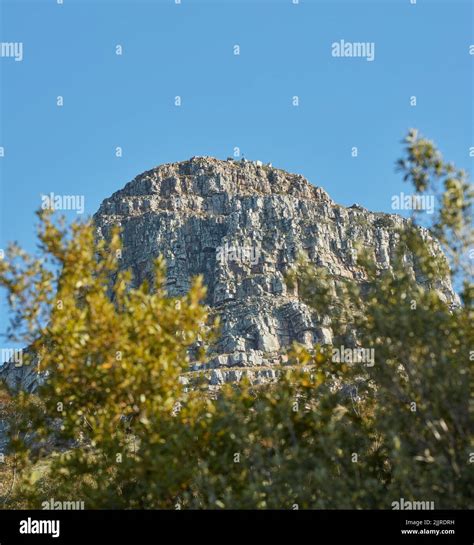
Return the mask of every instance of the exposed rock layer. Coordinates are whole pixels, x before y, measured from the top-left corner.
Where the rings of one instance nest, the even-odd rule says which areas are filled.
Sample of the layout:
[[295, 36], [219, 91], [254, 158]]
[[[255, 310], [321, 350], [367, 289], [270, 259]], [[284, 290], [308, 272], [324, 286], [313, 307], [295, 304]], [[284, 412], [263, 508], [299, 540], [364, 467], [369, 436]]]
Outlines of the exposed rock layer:
[[[327, 269], [335, 278], [348, 277], [362, 282], [364, 276], [355, 261], [354, 244], [358, 242], [373, 250], [379, 268], [386, 269], [392, 266], [397, 237], [396, 230], [407, 222], [399, 216], [370, 212], [357, 205], [347, 208], [337, 205], [324, 190], [309, 183], [304, 177], [255, 162], [223, 161], [207, 157], [195, 157], [188, 161], [163, 165], [142, 174], [103, 202], [95, 216], [99, 236], [107, 237], [114, 224], [123, 228], [123, 248], [122, 267], [132, 269], [137, 283], [152, 275], [153, 259], [163, 253], [168, 267], [167, 289], [171, 295], [185, 294], [194, 275], [202, 274], [208, 288], [207, 303], [221, 317], [222, 332], [211, 359], [206, 365], [210, 385], [239, 379], [245, 371], [256, 382], [274, 379], [279, 365], [285, 360], [284, 352], [294, 340], [307, 345], [331, 342], [330, 318], [311, 311], [285, 284], [284, 274], [294, 263], [299, 253], [304, 252], [312, 262]], [[0, 371], [9, 383], [32, 389], [34, 370], [16, 369], [10, 363]], [[450, 300], [455, 299], [449, 279], [439, 279], [439, 290]], [[440, 251], [436, 241], [430, 241], [434, 252]], [[189, 377], [200, 368], [195, 364]], [[412, 266], [408, 255], [407, 266]]]
[[[191, 277], [201, 273], [208, 288], [207, 303], [220, 315], [222, 323], [221, 337], [215, 349], [216, 356], [207, 364], [211, 384], [240, 379], [244, 367], [255, 381], [273, 379], [276, 366], [282, 362], [282, 354], [294, 340], [307, 345], [331, 342], [330, 317], [317, 315], [300, 300], [297, 293], [288, 290], [283, 276], [302, 251], [314, 263], [325, 268], [336, 278], [345, 277], [362, 280], [363, 276], [355, 261], [354, 245], [356, 241], [372, 249], [380, 269], [391, 268], [397, 237], [396, 231], [407, 221], [396, 215], [371, 213], [357, 205], [347, 208], [337, 205], [324, 190], [309, 183], [304, 177], [255, 162], [222, 161], [207, 157], [196, 157], [184, 162], [164, 165], [142, 174], [103, 202], [95, 217], [100, 236], [106, 236], [113, 225], [122, 225], [124, 246], [123, 267], [132, 269], [138, 283], [151, 275], [153, 258], [163, 253], [168, 265], [168, 292], [173, 295], [184, 294], [189, 288]], [[439, 289], [449, 298], [453, 297], [450, 281], [440, 279]], [[433, 251], [439, 251], [437, 244], [433, 241]]]

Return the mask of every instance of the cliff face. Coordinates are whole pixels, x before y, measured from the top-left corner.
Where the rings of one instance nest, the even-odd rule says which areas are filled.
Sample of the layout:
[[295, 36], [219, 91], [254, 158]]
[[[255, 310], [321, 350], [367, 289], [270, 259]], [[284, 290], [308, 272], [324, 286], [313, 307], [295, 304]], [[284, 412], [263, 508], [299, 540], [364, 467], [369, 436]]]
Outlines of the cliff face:
[[[137, 283], [152, 275], [153, 259], [162, 254], [166, 258], [168, 267], [167, 289], [171, 295], [185, 294], [193, 276], [201, 273], [208, 288], [207, 303], [222, 319], [221, 337], [204, 369], [211, 385], [238, 379], [245, 371], [255, 382], [273, 378], [278, 365], [285, 360], [284, 352], [294, 340], [307, 345], [331, 342], [330, 318], [310, 310], [285, 284], [284, 274], [303, 251], [313, 263], [326, 268], [335, 278], [347, 277], [362, 281], [363, 275], [356, 265], [353, 249], [356, 241], [372, 249], [380, 269], [391, 268], [397, 238], [396, 229], [402, 227], [406, 220], [394, 215], [372, 213], [356, 205], [346, 208], [334, 203], [323, 189], [313, 186], [303, 177], [256, 162], [222, 160], [206, 157], [194, 157], [188, 161], [160, 166], [142, 174], [103, 202], [94, 218], [99, 236], [107, 237], [113, 225], [120, 225], [123, 230], [123, 248], [122, 267], [132, 269]], [[10, 363], [0, 371], [10, 382], [32, 389], [33, 370], [15, 369]], [[450, 300], [455, 299], [449, 280], [440, 278], [438, 289]], [[433, 251], [440, 252], [437, 242], [431, 241]], [[196, 365], [190, 371], [190, 376], [200, 368]]]
[[[346, 208], [335, 204], [323, 189], [313, 186], [303, 177], [256, 162], [222, 160], [206, 157], [195, 157], [188, 161], [160, 166], [139, 176], [103, 202], [95, 217], [99, 236], [107, 236], [112, 226], [118, 224], [123, 228], [123, 267], [132, 269], [138, 282], [151, 275], [153, 258], [163, 253], [168, 263], [168, 292], [173, 295], [186, 293], [193, 275], [202, 274], [208, 288], [207, 303], [222, 319], [221, 337], [215, 349], [215, 356], [206, 364], [211, 385], [238, 379], [244, 371], [254, 380], [265, 380], [274, 376], [275, 366], [284, 360], [283, 353], [294, 340], [307, 345], [332, 342], [328, 316], [322, 316], [309, 309], [285, 284], [284, 275], [302, 251], [314, 263], [327, 269], [335, 277], [364, 278], [355, 263], [354, 245], [357, 241], [373, 249], [379, 268], [390, 268], [397, 237], [395, 230], [406, 222], [400, 216], [372, 213], [356, 205]], [[449, 281], [440, 279], [439, 289], [449, 298], [454, 297]], [[433, 251], [440, 250], [433, 240]]]

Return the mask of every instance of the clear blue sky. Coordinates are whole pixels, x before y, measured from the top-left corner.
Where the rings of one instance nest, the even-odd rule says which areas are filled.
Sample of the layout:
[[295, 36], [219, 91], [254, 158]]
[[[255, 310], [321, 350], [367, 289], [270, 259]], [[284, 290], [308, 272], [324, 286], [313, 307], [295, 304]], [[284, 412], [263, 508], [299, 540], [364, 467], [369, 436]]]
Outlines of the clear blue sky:
[[[159, 164], [183, 160], [195, 155], [209, 155], [225, 159], [237, 145], [247, 158], [272, 162], [275, 166], [305, 175], [313, 183], [324, 187], [337, 202], [347, 205], [357, 202], [370, 209], [390, 212], [391, 196], [408, 189], [394, 171], [394, 160], [402, 154], [400, 141], [409, 127], [416, 127], [436, 142], [447, 157], [470, 171], [469, 146], [474, 146], [472, 105], [474, 56], [468, 54], [472, 43], [473, 2], [469, 0], [418, 0], [415, 6], [409, 0], [339, 1], [301, 0], [297, 6], [290, 0], [182, 0], [179, 6], [172, 0], [65, 0], [62, 6], [55, 0], [1, 0], [0, 42], [23, 42], [23, 61], [0, 57], [0, 146], [5, 147], [5, 157], [0, 158], [0, 249], [13, 238], [28, 249], [34, 248], [34, 214], [44, 193], [85, 195], [86, 213], [94, 213], [102, 200], [137, 175]], [[331, 57], [332, 42], [375, 42], [375, 60]], [[115, 146], [123, 147], [123, 158], [115, 157]], [[58, 95], [64, 96], [64, 107], [55, 106]], [[176, 95], [182, 96], [181, 108], [173, 104]], [[358, 158], [351, 157], [352, 146], [358, 146]], [[417, 96], [417, 107], [409, 106], [412, 95]], [[123, 47], [123, 56], [115, 55], [118, 43]], [[299, 96], [300, 106], [291, 105], [294, 96]], [[233, 55], [235, 44], [240, 46], [240, 56]]]

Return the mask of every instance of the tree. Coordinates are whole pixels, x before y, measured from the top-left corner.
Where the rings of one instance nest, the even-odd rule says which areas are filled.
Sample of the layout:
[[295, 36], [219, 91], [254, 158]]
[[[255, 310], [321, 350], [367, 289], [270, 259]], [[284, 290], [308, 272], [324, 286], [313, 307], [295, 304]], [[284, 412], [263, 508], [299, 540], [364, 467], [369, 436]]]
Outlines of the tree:
[[[472, 211], [473, 192], [464, 172], [445, 162], [433, 144], [411, 130], [406, 139], [406, 158], [396, 163], [404, 173], [404, 180], [412, 182], [417, 196], [431, 191], [438, 196], [439, 206], [430, 231], [437, 236], [448, 256], [449, 261], [441, 254], [433, 255], [426, 243], [426, 232], [417, 226], [419, 212], [415, 210], [412, 226], [399, 233], [396, 264], [393, 271], [378, 271], [369, 256], [362, 251], [358, 260], [368, 276], [364, 289], [346, 282], [337, 292], [324, 272], [304, 265], [295, 275], [309, 303], [319, 309], [335, 308], [334, 328], [338, 334], [337, 342], [343, 342], [349, 330], [357, 332], [359, 346], [373, 348], [376, 354], [375, 365], [356, 369], [352, 379], [358, 381], [359, 396], [367, 402], [370, 398], [374, 401], [373, 430], [383, 443], [390, 469], [388, 492], [395, 502], [400, 497], [433, 501], [438, 508], [458, 508], [472, 505], [472, 493], [469, 483], [472, 478], [473, 448], [469, 401], [474, 342], [472, 266], [464, 259], [473, 248]], [[440, 279], [450, 269], [460, 289], [461, 305], [446, 300], [438, 289]], [[413, 256], [413, 267], [424, 280], [424, 286], [417, 281], [409, 264], [409, 255]]]
[[[95, 243], [92, 225], [74, 224], [70, 230], [55, 225], [49, 216], [41, 214], [40, 257], [33, 259], [14, 246], [0, 268], [0, 282], [8, 291], [13, 312], [12, 331], [30, 347], [28, 362], [39, 366], [44, 380], [36, 393], [14, 392], [10, 406], [11, 461], [22, 474], [6, 505], [24, 498], [32, 508], [48, 498], [84, 501], [87, 508], [390, 508], [395, 500], [433, 501], [436, 508], [472, 507], [471, 479], [474, 460], [468, 406], [473, 350], [473, 284], [463, 256], [472, 246], [472, 190], [464, 173], [445, 163], [432, 143], [410, 132], [406, 141], [406, 158], [398, 163], [417, 193], [439, 192], [440, 204], [432, 229], [446, 249], [448, 260], [425, 243], [429, 232], [418, 227], [416, 213], [410, 226], [399, 233], [393, 270], [378, 270], [371, 256], [360, 250], [358, 263], [365, 276], [364, 283], [338, 282], [303, 260], [287, 276], [308, 303], [333, 318], [334, 345], [316, 346], [312, 351], [296, 344], [290, 352], [290, 363], [276, 384], [255, 387], [246, 381], [224, 387], [215, 397], [204, 387], [185, 388], [179, 376], [187, 370], [196, 342], [203, 347], [213, 342], [217, 324], [209, 322], [201, 279], [196, 279], [187, 297], [171, 298], [166, 294], [164, 261], [157, 261], [155, 284], [132, 287], [130, 274], [119, 272], [120, 236], [116, 230], [107, 242]], [[439, 290], [440, 277], [450, 269], [456, 276], [461, 301], [449, 301]], [[342, 344], [354, 350], [373, 350], [374, 360], [355, 363], [335, 356]]]
[[[10, 248], [8, 261], [2, 262], [0, 281], [9, 291], [9, 301], [15, 311], [12, 322], [15, 340], [24, 339], [30, 348], [24, 365], [36, 365], [43, 378], [42, 383], [34, 394], [18, 392], [15, 399], [16, 411], [24, 417], [11, 426], [12, 447], [24, 477], [22, 493], [34, 502], [41, 491], [36, 485], [37, 472], [34, 464], [48, 456], [49, 475], [54, 475], [55, 498], [79, 484], [92, 505], [98, 493], [104, 503], [117, 507], [147, 500], [137, 491], [141, 481], [151, 474], [156, 480], [156, 495], [163, 488], [172, 490], [180, 475], [191, 475], [192, 467], [176, 466], [176, 476], [161, 464], [160, 453], [175, 444], [164, 439], [173, 425], [173, 411], [184, 393], [179, 377], [189, 364], [188, 348], [210, 336], [204, 328], [208, 312], [200, 303], [205, 293], [201, 278], [196, 279], [185, 298], [168, 298], [164, 289], [165, 274], [163, 260], [157, 260], [154, 287], [146, 283], [132, 289], [130, 273], [117, 272], [121, 253], [118, 230], [114, 232], [109, 243], [95, 242], [92, 224], [74, 224], [69, 231], [56, 226], [48, 215], [42, 213], [39, 235], [41, 256], [35, 260], [14, 247]], [[180, 450], [181, 435], [177, 435], [175, 448]]]

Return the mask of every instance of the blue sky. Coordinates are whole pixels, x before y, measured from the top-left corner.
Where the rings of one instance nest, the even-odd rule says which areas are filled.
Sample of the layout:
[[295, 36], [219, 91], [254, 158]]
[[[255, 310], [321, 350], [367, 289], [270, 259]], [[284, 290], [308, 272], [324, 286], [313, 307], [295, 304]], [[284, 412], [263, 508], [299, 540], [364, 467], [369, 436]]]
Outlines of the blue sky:
[[[401, 155], [401, 140], [411, 126], [437, 142], [446, 157], [470, 171], [469, 147], [474, 146], [472, 109], [474, 56], [468, 54], [472, 43], [473, 3], [469, 0], [418, 0], [415, 6], [408, 0], [347, 1], [291, 0], [183, 0], [177, 5], [174, 0], [66, 0], [59, 6], [56, 0], [1, 0], [0, 42], [23, 42], [23, 61], [0, 57], [0, 144], [6, 151], [0, 162], [0, 249], [14, 239], [31, 251], [34, 246], [34, 210], [41, 205], [41, 194], [84, 195], [87, 215], [95, 212], [102, 200], [140, 173], [162, 163], [180, 161], [195, 155], [209, 155], [224, 159], [239, 147], [247, 159], [260, 159], [275, 166], [305, 175], [313, 184], [323, 186], [337, 202], [347, 205], [357, 202], [372, 210], [391, 211], [391, 196], [408, 189], [394, 169], [394, 160]], [[375, 58], [372, 63], [363, 58], [332, 58], [332, 42], [374, 42]], [[117, 145], [123, 148], [122, 158], [114, 156]], [[63, 107], [56, 106], [57, 96], [65, 97]], [[410, 106], [410, 96], [417, 96], [417, 107]], [[117, 44], [123, 47], [123, 55], [116, 55]], [[293, 106], [292, 97], [299, 96], [299, 106]], [[234, 45], [240, 45], [240, 55], [234, 55]], [[358, 157], [352, 157], [352, 147], [358, 147]], [[178, 94], [183, 105], [174, 106]]]

